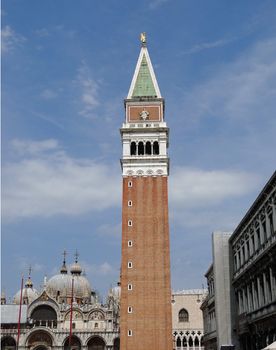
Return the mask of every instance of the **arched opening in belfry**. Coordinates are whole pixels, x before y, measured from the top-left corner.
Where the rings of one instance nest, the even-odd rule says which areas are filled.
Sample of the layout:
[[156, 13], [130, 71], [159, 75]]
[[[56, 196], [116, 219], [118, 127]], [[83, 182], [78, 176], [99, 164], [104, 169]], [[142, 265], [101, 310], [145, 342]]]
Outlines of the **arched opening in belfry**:
[[16, 348], [16, 342], [14, 338], [10, 336], [6, 336], [1, 339], [1, 349], [4, 350], [15, 350]]
[[136, 155], [137, 151], [137, 149], [136, 142], [131, 142], [131, 146], [130, 151], [131, 155]]
[[88, 341], [87, 346], [88, 350], [105, 350], [105, 345], [106, 345], [103, 339], [99, 337], [96, 336], [89, 340], [89, 343]]
[[146, 142], [146, 149], [145, 147], [146, 153], [145, 151], [146, 155], [151, 155], [152, 153], [151, 146], [151, 142], [147, 141], [149, 142]]
[[153, 154], [155, 155], [159, 155], [159, 144], [156, 140], [153, 144]]
[[138, 144], [138, 155], [144, 155], [144, 144], [141, 140]]

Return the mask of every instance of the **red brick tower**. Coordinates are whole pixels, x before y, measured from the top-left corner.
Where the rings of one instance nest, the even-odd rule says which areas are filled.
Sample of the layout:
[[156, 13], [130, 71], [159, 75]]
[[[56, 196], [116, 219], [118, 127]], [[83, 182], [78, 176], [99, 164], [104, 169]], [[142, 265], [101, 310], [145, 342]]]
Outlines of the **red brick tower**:
[[170, 273], [169, 229], [168, 218], [168, 194], [167, 183], [169, 168], [169, 161], [167, 153], [169, 131], [164, 120], [164, 101], [161, 96], [146, 45], [145, 35], [141, 34], [142, 46], [128, 95], [125, 101], [126, 118], [121, 129], [121, 133], [123, 148], [123, 155], [121, 160], [123, 180], [122, 227], [121, 305], [120, 326], [121, 350], [172, 350], [172, 327]]

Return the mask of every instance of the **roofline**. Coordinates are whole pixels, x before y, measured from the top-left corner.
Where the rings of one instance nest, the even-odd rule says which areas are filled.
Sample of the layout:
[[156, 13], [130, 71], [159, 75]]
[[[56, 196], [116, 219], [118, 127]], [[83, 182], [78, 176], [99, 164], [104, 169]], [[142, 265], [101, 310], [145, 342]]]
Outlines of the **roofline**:
[[213, 268], [213, 262], [209, 267], [205, 274], [203, 275], [207, 278], [208, 275]]
[[260, 193], [248, 210], [234, 231], [229, 239], [229, 242], [232, 242], [242, 228], [250, 219], [254, 211], [255, 211], [262, 201], [264, 201], [270, 192], [276, 184], [276, 171], [274, 171], [274, 172], [268, 181], [265, 185]]

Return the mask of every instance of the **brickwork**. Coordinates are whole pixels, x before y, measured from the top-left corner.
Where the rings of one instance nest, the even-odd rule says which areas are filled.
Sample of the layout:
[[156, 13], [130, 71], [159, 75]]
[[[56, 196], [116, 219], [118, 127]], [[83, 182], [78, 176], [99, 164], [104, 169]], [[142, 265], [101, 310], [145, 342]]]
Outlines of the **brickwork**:
[[[168, 204], [167, 177], [153, 176], [146, 177], [123, 177], [123, 201], [122, 224], [122, 267], [121, 282], [122, 286], [120, 331], [121, 335], [121, 350], [168, 350], [172, 349], [172, 326], [171, 303], [170, 272], [169, 232], [168, 221]], [[128, 284], [132, 284], [132, 290], [128, 290]], [[129, 330], [133, 331], [131, 336], [127, 335]], [[127, 265], [132, 262], [132, 269]], [[128, 307], [133, 308], [130, 314]], [[128, 187], [130, 182], [133, 187]], [[133, 242], [130, 247], [129, 241]]]

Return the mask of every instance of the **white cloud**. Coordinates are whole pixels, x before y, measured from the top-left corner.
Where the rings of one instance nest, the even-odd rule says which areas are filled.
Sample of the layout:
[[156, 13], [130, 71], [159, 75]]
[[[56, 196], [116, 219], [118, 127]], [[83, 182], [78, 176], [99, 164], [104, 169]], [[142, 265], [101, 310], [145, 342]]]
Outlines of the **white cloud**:
[[184, 51], [183, 54], [183, 55], [197, 53], [201, 51], [213, 48], [224, 46], [233, 41], [235, 39], [220, 39], [212, 42], [208, 42], [197, 44], [192, 47], [191, 48]]
[[243, 54], [234, 62], [217, 67], [213, 72], [212, 76], [202, 84], [197, 86], [184, 96], [183, 105], [183, 113], [187, 116], [186, 120], [195, 120], [207, 116], [212, 116], [229, 119], [233, 119], [241, 121], [254, 119], [261, 120], [274, 116], [276, 107], [276, 37], [272, 39], [260, 42]]
[[40, 154], [44, 152], [51, 151], [59, 149], [58, 141], [54, 139], [49, 139], [41, 141], [25, 140], [14, 139], [11, 143], [12, 147], [18, 154], [23, 155], [29, 154], [30, 155]]
[[167, 2], [170, 0], [154, 0], [152, 1], [151, 1], [149, 5], [150, 9], [155, 9]]
[[[171, 176], [170, 181], [169, 195], [170, 205], [170, 214], [173, 221], [183, 227], [190, 228], [204, 228], [204, 234], [209, 233], [215, 229], [231, 230], [237, 224], [240, 217], [240, 202], [244, 196], [255, 191], [260, 182], [259, 176], [255, 174], [240, 171], [222, 170], [216, 170], [210, 171], [206, 170], [185, 168], [178, 167]], [[236, 203], [234, 208], [230, 203], [234, 199]], [[230, 212], [228, 206], [230, 205]]]
[[41, 93], [40, 95], [42, 98], [47, 100], [55, 98], [59, 95], [54, 91], [50, 89], [44, 89]]
[[121, 223], [117, 224], [111, 224], [107, 223], [102, 225], [97, 228], [97, 233], [101, 235], [107, 236], [120, 237], [121, 233]]
[[17, 47], [21, 45], [26, 39], [21, 35], [16, 33], [10, 26], [6, 25], [1, 31], [1, 45], [2, 51], [3, 53], [7, 53], [12, 51]]
[[32, 272], [38, 272], [42, 271], [45, 267], [42, 265], [38, 263], [32, 263], [30, 257], [20, 256], [16, 256], [15, 258], [17, 266], [19, 271], [24, 274], [25, 278], [28, 276], [30, 268], [31, 268], [31, 274], [32, 276]]
[[81, 109], [79, 113], [81, 115], [88, 118], [94, 117], [95, 110], [99, 105], [99, 100], [98, 96], [99, 84], [95, 79], [93, 79], [92, 75], [89, 69], [84, 62], [80, 68], [79, 68], [76, 81], [80, 88], [81, 92], [80, 98], [81, 100]]
[[238, 171], [218, 170], [206, 171], [206, 170], [177, 167], [171, 176], [170, 183], [170, 200], [172, 205], [189, 208], [198, 207], [208, 207], [219, 203], [230, 198], [240, 197], [255, 189], [258, 182], [258, 177], [254, 174]]
[[[70, 157], [64, 152], [56, 149], [57, 143], [52, 140], [45, 140], [39, 144], [30, 142], [22, 142], [22, 153], [24, 148], [28, 154], [22, 159], [17, 162], [8, 163], [3, 166], [3, 217], [9, 220], [14, 220], [20, 218], [43, 217], [49, 217], [55, 215], [80, 215], [88, 212], [101, 210], [120, 205], [120, 179], [115, 170], [109, 165], [100, 164], [88, 159], [75, 159]], [[52, 146], [54, 152], [42, 153], [47, 149], [49, 150]], [[18, 150], [21, 143], [17, 140], [15, 143]]]
[[[71, 157], [64, 152], [56, 140], [51, 139], [40, 141], [13, 140], [12, 146], [21, 157], [20, 161], [3, 164], [3, 217], [9, 220], [14, 220], [19, 218], [48, 217], [55, 215], [80, 215], [92, 211], [97, 211], [120, 206], [121, 191], [119, 171], [110, 165], [100, 164], [90, 159], [76, 159]], [[259, 179], [256, 175], [240, 171], [218, 170], [209, 171], [205, 170], [178, 167], [173, 169], [170, 181], [170, 203], [173, 209], [173, 215], [177, 216], [180, 211], [213, 207], [232, 198], [238, 198], [249, 193], [256, 188]], [[121, 224], [114, 225], [104, 224], [98, 228], [98, 234], [119, 236]]]
[[83, 266], [86, 273], [92, 276], [95, 275], [99, 275], [104, 276], [113, 274], [117, 273], [116, 269], [109, 263], [108, 262], [104, 262], [98, 265], [94, 264], [89, 264], [85, 262], [81, 262], [81, 266]]
[[50, 36], [50, 33], [48, 29], [46, 28], [43, 28], [36, 30], [35, 33], [38, 37], [42, 37], [41, 38]]

